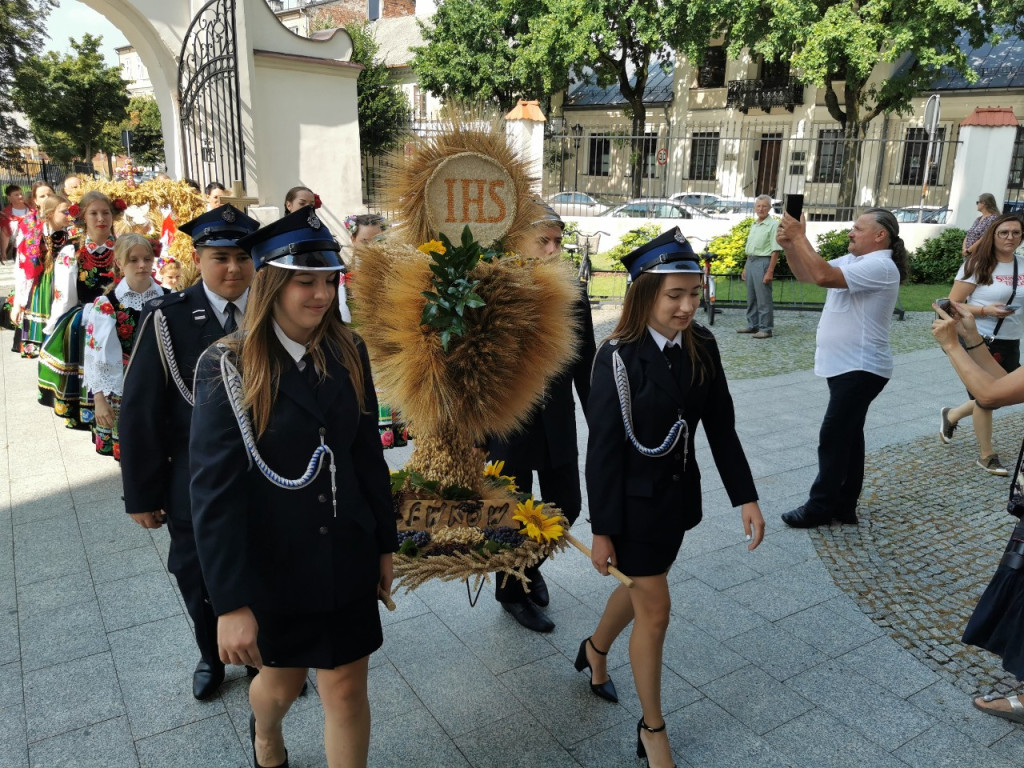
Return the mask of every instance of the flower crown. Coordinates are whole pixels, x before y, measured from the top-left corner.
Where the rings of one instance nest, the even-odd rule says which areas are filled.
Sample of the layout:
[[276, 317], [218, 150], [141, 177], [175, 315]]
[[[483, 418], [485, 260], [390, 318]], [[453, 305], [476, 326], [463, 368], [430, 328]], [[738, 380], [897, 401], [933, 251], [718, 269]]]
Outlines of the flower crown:
[[[120, 198], [116, 198], [111, 201], [112, 208], [112, 212], [115, 215], [122, 213], [128, 208], [128, 205], [124, 199]], [[83, 212], [80, 205], [78, 203], [74, 203], [68, 207], [68, 213], [72, 218], [77, 220]]]

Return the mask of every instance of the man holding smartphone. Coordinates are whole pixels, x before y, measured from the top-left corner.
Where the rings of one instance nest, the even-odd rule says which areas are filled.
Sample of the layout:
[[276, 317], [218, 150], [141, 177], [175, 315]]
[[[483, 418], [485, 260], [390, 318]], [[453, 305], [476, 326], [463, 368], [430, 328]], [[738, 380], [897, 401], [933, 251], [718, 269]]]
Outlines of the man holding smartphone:
[[805, 504], [781, 516], [790, 527], [809, 528], [832, 523], [857, 524], [856, 508], [863, 483], [865, 446], [863, 430], [869, 406], [892, 376], [893, 358], [888, 335], [901, 281], [906, 280], [908, 259], [895, 217], [888, 209], [870, 209], [857, 219], [849, 235], [848, 254], [828, 262], [815, 252], [807, 237], [804, 222], [785, 214], [776, 239], [785, 247], [789, 265], [798, 280], [829, 288], [817, 332], [815, 373], [827, 379], [830, 397], [820, 431], [818, 451], [819, 470]]
[[750, 333], [754, 339], [765, 339], [773, 337], [773, 310], [772, 283], [780, 249], [776, 236], [780, 220], [770, 216], [772, 200], [769, 195], [759, 195], [755, 201], [754, 210], [756, 218], [749, 231], [745, 246], [746, 262], [741, 275], [746, 284], [747, 296], [746, 327], [738, 329], [738, 333]]

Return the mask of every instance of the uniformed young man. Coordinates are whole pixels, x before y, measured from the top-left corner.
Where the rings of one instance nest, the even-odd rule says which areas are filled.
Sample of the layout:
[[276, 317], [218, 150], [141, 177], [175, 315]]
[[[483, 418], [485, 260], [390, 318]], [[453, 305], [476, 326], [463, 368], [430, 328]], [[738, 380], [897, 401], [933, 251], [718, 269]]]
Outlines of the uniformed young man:
[[[490, 461], [505, 461], [502, 474], [515, 477], [519, 492], [533, 494], [533, 472], [537, 471], [541, 498], [559, 508], [572, 525], [581, 511], [581, 486], [578, 458], [574, 386], [581, 405], [585, 409], [590, 389], [590, 375], [596, 348], [591, 312], [585, 284], [581, 284], [574, 310], [579, 324], [575, 360], [565, 371], [549, 381], [543, 402], [534, 409], [526, 426], [505, 440], [491, 439], [488, 445]], [[524, 571], [529, 580], [529, 594], [517, 578], [497, 579], [495, 596], [505, 610], [522, 626], [536, 632], [551, 632], [556, 625], [540, 608], [548, 606], [549, 592], [538, 565]], [[545, 204], [545, 213], [532, 227], [521, 243], [515, 244], [515, 250], [524, 257], [544, 260], [557, 259], [561, 254], [564, 223], [554, 210]]]
[[167, 568], [174, 574], [194, 625], [200, 657], [193, 676], [193, 694], [198, 700], [210, 697], [224, 680], [224, 665], [220, 662], [217, 644], [217, 621], [210, 604], [200, 568], [194, 536], [189, 495], [189, 446], [194, 370], [201, 353], [215, 341], [237, 329], [244, 314], [249, 288], [255, 273], [250, 255], [236, 245], [239, 239], [259, 229], [259, 222], [228, 204], [211, 210], [179, 228], [193, 238], [201, 280], [186, 290], [151, 300], [143, 310], [136, 344], [125, 376], [120, 421], [122, 474], [126, 512], [143, 528], [158, 528], [167, 523], [171, 541]]

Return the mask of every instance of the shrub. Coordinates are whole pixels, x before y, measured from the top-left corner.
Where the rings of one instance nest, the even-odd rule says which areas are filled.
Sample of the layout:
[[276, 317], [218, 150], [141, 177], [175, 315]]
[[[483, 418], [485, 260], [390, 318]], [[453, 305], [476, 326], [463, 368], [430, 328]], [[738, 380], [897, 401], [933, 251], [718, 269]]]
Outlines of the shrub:
[[848, 253], [848, 248], [850, 243], [849, 236], [849, 228], [840, 230], [832, 230], [818, 235], [816, 251], [827, 261], [830, 261]]
[[[572, 245], [576, 244], [579, 230], [578, 222], [574, 221], [567, 221], [563, 231], [563, 245]], [[582, 258], [578, 250], [562, 250], [562, 258], [571, 263], [578, 269]]]
[[950, 227], [936, 237], [926, 240], [910, 257], [910, 281], [914, 283], [951, 285], [962, 262], [962, 245], [965, 234], [964, 230]]
[[714, 238], [708, 245], [708, 250], [716, 256], [711, 267], [713, 274], [736, 275], [740, 274], [745, 263], [745, 244], [751, 226], [754, 222], [754, 218], [746, 218], [735, 225], [728, 234]]
[[661, 227], [654, 224], [645, 224], [624, 234], [619, 243], [605, 254], [611, 262], [612, 271], [626, 271], [621, 261], [622, 257], [638, 247], [652, 240], [661, 234]]

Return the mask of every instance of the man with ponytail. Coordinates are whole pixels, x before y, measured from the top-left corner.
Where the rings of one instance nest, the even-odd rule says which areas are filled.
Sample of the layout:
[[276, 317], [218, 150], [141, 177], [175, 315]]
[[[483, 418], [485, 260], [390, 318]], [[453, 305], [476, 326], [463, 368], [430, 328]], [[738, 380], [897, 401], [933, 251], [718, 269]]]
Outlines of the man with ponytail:
[[809, 528], [832, 523], [857, 524], [856, 508], [863, 483], [865, 446], [863, 430], [869, 406], [892, 376], [893, 360], [889, 339], [890, 322], [898, 299], [899, 284], [907, 278], [907, 255], [895, 217], [889, 210], [872, 208], [858, 218], [849, 233], [849, 253], [828, 263], [814, 250], [807, 237], [805, 223], [785, 214], [776, 239], [785, 249], [789, 265], [798, 280], [829, 288], [817, 332], [815, 373], [828, 381], [830, 397], [820, 432], [818, 449], [819, 471], [805, 504], [781, 516], [790, 527]]
[[201, 280], [187, 289], [150, 301], [143, 310], [132, 355], [125, 372], [119, 427], [122, 475], [126, 512], [144, 528], [158, 528], [167, 523], [171, 541], [167, 568], [174, 574], [193, 622], [200, 658], [193, 676], [193, 694], [198, 700], [212, 696], [225, 677], [216, 638], [216, 618], [210, 604], [197, 553], [189, 494], [189, 438], [193, 407], [192, 393], [196, 362], [209, 345], [237, 329], [243, 317], [254, 270], [251, 258], [236, 242], [260, 227], [258, 222], [228, 204], [205, 213], [179, 228], [193, 239]]

